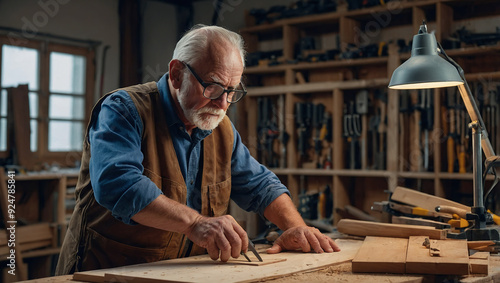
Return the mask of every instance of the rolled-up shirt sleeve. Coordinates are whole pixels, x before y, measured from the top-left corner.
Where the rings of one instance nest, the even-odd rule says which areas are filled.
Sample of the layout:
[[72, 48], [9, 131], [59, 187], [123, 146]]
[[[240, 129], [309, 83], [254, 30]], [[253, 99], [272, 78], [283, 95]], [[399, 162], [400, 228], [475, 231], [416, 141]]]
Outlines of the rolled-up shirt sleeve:
[[118, 91], [105, 99], [101, 105], [101, 109], [96, 119], [89, 129], [89, 138], [91, 153], [89, 168], [91, 181], [95, 196], [97, 202], [112, 212], [114, 217], [128, 224], [135, 224], [131, 217], [144, 208], [161, 194], [160, 189], [147, 177], [143, 175], [144, 169], [142, 163], [144, 157], [141, 150], [141, 141], [143, 126], [134, 104], [128, 94], [124, 91]]
[[232, 158], [231, 163], [232, 172], [231, 181], [232, 186], [231, 197], [234, 202], [244, 210], [255, 212], [263, 216], [265, 208], [274, 200], [279, 196], [285, 193], [290, 195], [289, 190], [285, 187], [274, 173], [261, 164], [251, 156], [247, 147], [242, 143], [240, 135], [236, 130], [233, 124], [234, 141]]

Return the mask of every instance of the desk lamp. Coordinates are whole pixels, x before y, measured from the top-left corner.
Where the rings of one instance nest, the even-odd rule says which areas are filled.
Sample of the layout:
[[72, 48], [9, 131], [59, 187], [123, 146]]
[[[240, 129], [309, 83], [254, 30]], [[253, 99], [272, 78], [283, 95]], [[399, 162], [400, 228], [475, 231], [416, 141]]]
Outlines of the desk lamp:
[[[397, 68], [392, 75], [389, 85], [390, 89], [425, 89], [457, 86], [472, 122], [468, 125], [472, 129], [473, 171], [473, 190], [474, 202], [471, 212], [467, 214], [467, 219], [474, 224], [464, 231], [459, 233], [448, 233], [448, 238], [455, 238], [473, 240], [500, 240], [499, 231], [491, 227], [487, 227], [487, 218], [491, 216], [486, 210], [483, 202], [482, 157], [481, 153], [484, 149], [488, 171], [491, 166], [496, 166], [499, 162], [500, 158], [496, 156], [489, 139], [484, 123], [466, 80], [463, 69], [454, 61], [448, 57], [434, 35], [427, 32], [425, 21], [420, 27], [418, 34], [413, 37], [411, 57]], [[494, 167], [492, 171], [498, 169]]]

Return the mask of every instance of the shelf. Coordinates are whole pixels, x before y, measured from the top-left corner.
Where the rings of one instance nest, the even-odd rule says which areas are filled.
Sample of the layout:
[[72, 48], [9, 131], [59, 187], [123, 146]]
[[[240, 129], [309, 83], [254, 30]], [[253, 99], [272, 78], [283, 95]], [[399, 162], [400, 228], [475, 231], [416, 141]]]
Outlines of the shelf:
[[259, 25], [244, 28], [240, 29], [240, 32], [254, 33], [258, 33], [267, 32], [271, 30], [275, 31], [286, 25], [304, 26], [313, 24], [315, 25], [327, 23], [331, 23], [340, 20], [341, 14], [337, 12], [331, 12], [329, 13], [318, 14], [306, 16], [293, 18], [279, 19], [272, 23], [267, 23]]
[[[325, 181], [331, 182], [335, 210], [349, 204], [361, 207], [380, 196], [380, 189], [391, 191], [402, 182], [415, 189], [425, 187], [426, 192], [442, 197], [450, 197], [456, 188], [451, 186], [469, 186], [473, 179], [472, 173], [447, 173], [447, 143], [446, 139], [433, 140], [428, 149], [431, 172], [402, 171], [407, 170], [418, 170], [424, 155], [421, 124], [423, 111], [418, 111], [426, 100], [433, 114], [433, 133], [441, 133], [447, 136], [459, 114], [452, 112], [445, 95], [436, 95], [428, 100], [425, 92], [407, 92], [403, 99], [399, 91], [387, 88], [392, 73], [401, 63], [410, 58], [410, 53], [399, 54], [396, 40], [403, 39], [408, 42], [425, 19], [429, 26], [429, 30], [435, 30], [438, 40], [450, 37], [462, 19], [471, 19], [471, 27], [477, 22], [491, 22], [500, 17], [500, 2], [488, 0], [425, 0], [421, 1], [389, 1], [386, 5], [350, 11], [342, 11], [280, 20], [273, 23], [242, 29], [248, 37], [254, 51], [264, 50], [268, 40], [279, 39], [285, 64], [274, 66], [250, 66], [244, 71], [249, 80], [247, 104], [240, 109], [248, 115], [244, 120], [245, 125], [238, 128], [254, 147], [250, 149], [253, 156], [264, 160], [267, 155], [255, 147], [261, 138], [262, 124], [257, 123], [258, 119], [271, 120], [280, 133], [285, 131], [290, 138], [284, 149], [282, 144], [273, 139], [273, 163], [287, 168], [271, 168], [286, 184], [293, 195], [297, 195], [302, 186], [299, 176], [313, 176], [307, 180], [314, 186]], [[500, 44], [444, 50], [464, 69], [466, 78], [474, 89], [479, 84], [500, 83], [500, 73], [499, 62]], [[314, 46], [301, 51], [303, 57], [337, 47], [342, 52], [351, 52], [350, 46], [364, 47], [363, 43], [389, 42], [387, 56], [315, 62], [300, 62], [293, 64], [298, 44], [310, 39], [314, 39]], [[318, 130], [314, 127], [314, 112], [319, 109], [327, 113], [329, 132], [332, 138], [322, 144], [320, 153], [313, 150]], [[333, 163], [333, 169], [308, 169], [311, 163], [322, 162], [328, 154]], [[350, 114], [359, 114], [359, 124], [348, 126]], [[500, 131], [491, 130], [490, 140], [500, 140]], [[372, 168], [373, 163], [384, 170], [351, 170], [346, 168]], [[361, 191], [367, 193], [353, 202], [353, 195]], [[333, 225], [343, 216], [334, 211]], [[264, 106], [269, 107], [266, 111], [252, 111]], [[304, 119], [299, 130], [296, 118]], [[445, 91], [437, 90], [430, 93], [440, 94]], [[347, 139], [344, 134], [350, 132], [351, 136]], [[494, 12], [486, 11], [489, 5]], [[484, 19], [485, 15], [496, 19]], [[496, 120], [500, 124], [500, 114]], [[488, 176], [489, 183], [493, 176]]]
[[330, 13], [317, 14], [299, 17], [282, 19], [277, 20], [272, 23], [268, 23], [247, 27], [240, 29], [240, 32], [257, 33], [266, 32], [270, 30], [277, 30], [283, 26], [288, 25], [316, 25], [319, 23], [329, 23], [338, 20], [342, 17], [347, 17], [360, 20], [369, 19], [373, 19], [373, 15], [387, 12], [388, 10], [400, 13], [403, 11], [408, 11], [415, 7], [429, 7], [441, 1], [446, 2], [446, 0], [430, 0], [428, 1], [393, 1], [389, 2], [384, 6], [379, 6], [355, 10], [328, 12]]
[[284, 72], [287, 70], [308, 70], [312, 69], [335, 68], [346, 67], [361, 66], [383, 64], [387, 64], [388, 58], [386, 57], [376, 57], [374, 58], [348, 59], [342, 60], [336, 60], [317, 62], [302, 62], [295, 64], [285, 64], [274, 66], [253, 66], [245, 68], [245, 74], [258, 74], [277, 73]]
[[350, 177], [367, 177], [386, 178], [391, 177], [395, 174], [393, 173], [388, 171], [382, 170], [353, 170], [346, 169], [342, 170], [336, 170], [337, 174], [337, 175], [341, 176]]
[[251, 74], [263, 74], [278, 73], [282, 73], [289, 69], [290, 69], [290, 65], [284, 64], [280, 65], [274, 66], [256, 66], [246, 67], [245, 69], [245, 73], [246, 75]]
[[270, 168], [276, 175], [294, 175], [317, 176], [335, 176], [358, 177], [374, 177], [385, 178], [390, 177], [394, 175], [394, 173], [388, 171], [380, 170], [343, 170], [321, 169], [306, 169], [300, 168], [292, 169]]
[[[452, 49], [445, 49], [446, 54], [452, 59], [454, 59], [458, 57], [469, 56], [481, 55], [486, 54], [500, 52], [500, 44], [496, 44], [498, 45], [488, 45], [472, 47], [467, 47]], [[409, 59], [411, 54], [409, 53], [401, 53], [400, 55], [400, 59], [404, 61], [405, 60]]]
[[397, 173], [398, 177], [416, 179], [434, 179], [436, 178], [436, 174], [432, 172], [399, 172]]
[[301, 84], [287, 85], [282, 85], [262, 87], [248, 87], [248, 92], [247, 96], [279, 95], [287, 93], [312, 93], [317, 92], [332, 91], [336, 89], [342, 89], [346, 90], [351, 89], [358, 89], [380, 87], [386, 87], [389, 82], [389, 78], [382, 78], [378, 79], [362, 80], [351, 81], [329, 82], [322, 82]]
[[473, 47], [468, 47], [455, 49], [451, 49], [445, 50], [448, 56], [449, 56], [453, 59], [455, 57], [474, 55], [481, 55], [491, 53], [500, 52], [500, 45], [496, 44], [498, 45], [488, 45]]
[[277, 175], [297, 175], [318, 176], [333, 176], [334, 174], [333, 170], [317, 169], [302, 169], [304, 168], [291, 169], [285, 168], [287, 169], [279, 168], [268, 168], [271, 170]]

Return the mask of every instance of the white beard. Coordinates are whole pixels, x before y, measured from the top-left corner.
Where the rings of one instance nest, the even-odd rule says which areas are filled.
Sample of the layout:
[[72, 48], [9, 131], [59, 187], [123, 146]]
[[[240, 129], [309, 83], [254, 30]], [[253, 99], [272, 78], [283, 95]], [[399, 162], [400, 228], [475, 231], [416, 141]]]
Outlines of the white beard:
[[[189, 83], [183, 83], [179, 91], [178, 98], [179, 103], [182, 109], [187, 120], [194, 125], [202, 130], [214, 130], [223, 119], [227, 111], [220, 109], [213, 108], [206, 106], [197, 110], [188, 108], [186, 99], [191, 86]], [[217, 115], [217, 116], [208, 115], [208, 117], [204, 117], [206, 113], [210, 114]], [[187, 82], [189, 81], [185, 76], [183, 82]], [[190, 76], [189, 72], [187, 75]]]

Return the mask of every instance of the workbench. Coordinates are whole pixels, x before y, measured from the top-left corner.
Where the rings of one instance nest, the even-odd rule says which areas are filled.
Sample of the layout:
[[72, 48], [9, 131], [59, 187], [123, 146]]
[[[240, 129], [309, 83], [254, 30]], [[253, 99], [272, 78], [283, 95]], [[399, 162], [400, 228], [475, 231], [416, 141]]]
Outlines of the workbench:
[[[250, 263], [244, 263], [244, 257], [226, 263], [214, 262], [207, 256], [209, 255], [125, 267], [106, 270], [98, 270], [81, 273], [79, 278], [86, 277], [95, 281], [102, 280], [107, 272], [111, 272], [114, 276], [107, 276], [105, 280], [115, 279], [120, 282], [148, 282], [158, 282], [158, 276], [173, 277], [163, 281], [178, 280], [175, 282], [189, 282], [189, 277], [196, 282], [272, 282], [276, 283], [301, 282], [322, 282], [331, 281], [354, 282], [441, 282], [446, 279], [455, 279], [459, 282], [500, 282], [500, 255], [490, 255], [489, 275], [445, 276], [410, 274], [386, 274], [364, 273], [352, 273], [351, 266], [351, 260], [357, 252], [363, 241], [348, 239], [336, 239], [342, 251], [338, 253], [328, 254], [322, 254], [290, 252], [272, 255], [274, 259], [278, 258], [287, 260], [253, 267]], [[87, 282], [82, 280], [72, 281], [73, 275], [68, 275], [38, 279], [36, 282]], [[266, 245], [256, 245], [265, 261], [269, 260], [270, 256], [265, 253]], [[204, 269], [211, 270], [210, 274], [204, 274]]]

